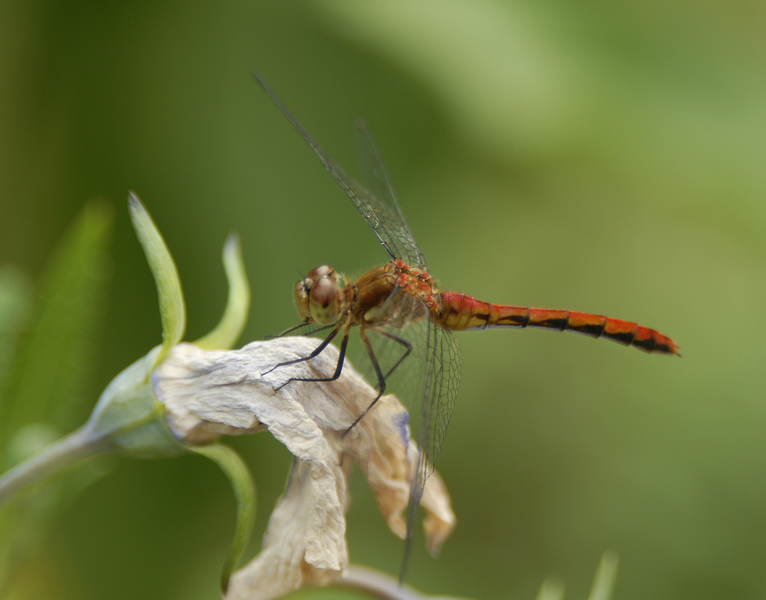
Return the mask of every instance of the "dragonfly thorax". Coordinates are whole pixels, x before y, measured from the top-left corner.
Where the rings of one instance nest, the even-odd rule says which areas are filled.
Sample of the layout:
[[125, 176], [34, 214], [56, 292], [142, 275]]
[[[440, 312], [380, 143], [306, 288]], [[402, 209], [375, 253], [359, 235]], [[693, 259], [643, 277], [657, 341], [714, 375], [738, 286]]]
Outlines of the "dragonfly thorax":
[[337, 322], [340, 312], [340, 296], [338, 286], [338, 276], [335, 270], [327, 265], [321, 265], [310, 271], [308, 275], [296, 285], [295, 295], [299, 313], [302, 320], [308, 322], [315, 322], [321, 325], [329, 325]]

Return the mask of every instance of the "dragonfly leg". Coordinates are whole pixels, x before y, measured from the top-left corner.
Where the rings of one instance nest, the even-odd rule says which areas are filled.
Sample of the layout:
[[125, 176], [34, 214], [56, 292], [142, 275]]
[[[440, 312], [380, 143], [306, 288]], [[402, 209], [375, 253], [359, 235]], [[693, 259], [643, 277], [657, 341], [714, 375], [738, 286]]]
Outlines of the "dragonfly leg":
[[[287, 381], [276, 389], [276, 390], [280, 389], [289, 383], [294, 381], [309, 382], [328, 382], [337, 380], [342, 372], [346, 350], [349, 338], [349, 333], [347, 329], [344, 335], [341, 344], [338, 361], [335, 372], [331, 377], [321, 378], [292, 378]], [[319, 354], [316, 350], [311, 355], [303, 359], [298, 360], [282, 364], [293, 364], [297, 362], [308, 360]], [[323, 345], [321, 344], [316, 348], [318, 349]], [[323, 343], [325, 347], [328, 345]]]
[[379, 334], [389, 338], [405, 347], [405, 352], [389, 370], [385, 375], [383, 379], [388, 379], [393, 373], [409, 355], [413, 349], [413, 345], [408, 341], [382, 329], [380, 330], [374, 330]]
[[[374, 370], [378, 379], [378, 394], [364, 411], [359, 415], [342, 435], [342, 440], [351, 430], [355, 425], [359, 423], [364, 416], [366, 416], [383, 394], [386, 388], [386, 378], [383, 374], [372, 347], [363, 327], [360, 330], [360, 336], [364, 344]], [[396, 368], [401, 361], [401, 358], [389, 372], [389, 374]], [[389, 336], [393, 339], [397, 336]], [[407, 352], [405, 356], [409, 353]]]
[[[318, 377], [314, 378], [302, 377], [292, 377], [277, 388], [274, 388], [274, 392], [280, 390], [288, 384], [294, 381], [335, 381], [340, 375], [343, 370], [343, 361], [346, 356], [346, 346], [348, 346], [348, 331], [346, 331], [340, 344], [340, 353], [338, 356], [338, 364], [335, 368], [335, 373], [332, 374], [332, 377]], [[284, 365], [289, 365], [308, 360], [316, 356], [320, 353], [315, 350], [310, 355], [299, 360], [294, 360], [287, 363], [281, 363]], [[277, 365], [272, 371], [282, 365]], [[320, 344], [317, 349], [322, 345]], [[337, 331], [332, 333], [337, 333]]]
[[299, 332], [303, 335], [312, 335], [334, 327], [334, 325], [317, 326], [313, 323], [301, 323], [292, 327], [291, 327], [276, 335], [268, 335], [264, 337], [264, 340], [271, 340], [287, 336], [306, 328], [306, 331]]
[[[280, 367], [307, 361], [319, 355], [330, 343], [337, 335], [340, 330], [340, 324], [333, 329], [333, 330], [308, 356], [277, 364], [267, 371], [266, 371], [260, 375], [265, 375]], [[345, 336], [348, 337], [348, 331]], [[291, 328], [288, 332], [295, 328]]]

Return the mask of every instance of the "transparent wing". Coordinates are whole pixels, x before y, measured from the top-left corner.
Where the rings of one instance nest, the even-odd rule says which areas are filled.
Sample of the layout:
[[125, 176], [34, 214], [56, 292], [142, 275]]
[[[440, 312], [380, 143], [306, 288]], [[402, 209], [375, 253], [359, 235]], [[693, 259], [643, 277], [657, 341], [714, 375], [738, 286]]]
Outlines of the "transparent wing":
[[[426, 304], [418, 297], [398, 289], [391, 293], [381, 308], [380, 315], [387, 325], [368, 329], [373, 349], [382, 372], [386, 375], [387, 393], [394, 392], [406, 403], [411, 405], [420, 402], [417, 442], [431, 465], [437, 458], [446, 434], [458, 390], [460, 374], [460, 355], [458, 343], [452, 333], [430, 319], [430, 313]], [[407, 352], [407, 345], [411, 349], [406, 357], [401, 360]], [[376, 381], [377, 377], [371, 377], [370, 382]]]
[[453, 335], [431, 319], [427, 306], [418, 298], [399, 290], [395, 290], [380, 309], [390, 325], [370, 329], [370, 338], [377, 361], [386, 378], [386, 393], [394, 392], [410, 406], [420, 400], [421, 409], [417, 426], [417, 440], [420, 451], [418, 467], [413, 476], [411, 495], [414, 509], [419, 503], [425, 482], [441, 449], [451, 417], [459, 386], [460, 372], [460, 353], [458, 343]]
[[[398, 207], [389, 185], [383, 186], [389, 193], [384, 193], [383, 198], [379, 198], [348, 175], [318, 144], [302, 127], [271, 90], [258, 73], [251, 73], [257, 82], [261, 85], [267, 94], [288, 119], [317, 155], [321, 162], [351, 200], [373, 231], [384, 248], [392, 259], [401, 258], [410, 265], [425, 269], [426, 265], [421, 253]], [[382, 174], [383, 179], [388, 180], [374, 146], [371, 145], [372, 160]], [[371, 144], [365, 129], [365, 136]]]
[[452, 333], [429, 319], [427, 330], [426, 359], [418, 439], [421, 450], [421, 457], [416, 482], [420, 482], [420, 486], [414, 486], [418, 493], [413, 495], [419, 502], [425, 480], [433, 470], [433, 465], [439, 454], [452, 414], [460, 382], [461, 360], [458, 342]]
[[402, 213], [392, 186], [366, 122], [360, 118], [357, 123], [355, 142], [359, 167], [363, 178], [363, 182], [372, 191], [380, 212], [387, 212], [389, 217], [382, 222], [389, 231], [389, 236], [396, 239], [401, 249], [402, 258], [406, 258], [408, 264], [427, 270], [426, 262]]
[[[423, 383], [424, 363], [425, 357], [424, 350], [427, 337], [426, 327], [428, 312], [428, 307], [418, 298], [396, 287], [382, 306], [379, 313], [379, 323], [389, 323], [366, 328], [373, 352], [386, 382], [386, 394], [393, 393], [406, 405], [410, 414], [417, 417], [417, 413], [413, 410], [415, 403], [419, 401]], [[377, 385], [378, 381], [377, 375], [372, 367], [364, 349], [362, 358], [357, 364], [372, 385]]]
[[404, 580], [408, 561], [415, 519], [427, 478], [433, 471], [435, 462], [441, 449], [451, 417], [456, 399], [460, 380], [461, 364], [459, 345], [452, 333], [429, 319], [422, 328], [427, 339], [424, 347], [425, 359], [424, 363], [421, 412], [418, 433], [418, 443], [419, 449], [417, 467], [412, 475], [411, 492], [407, 518], [407, 535], [405, 543], [405, 552], [400, 573], [400, 582]]

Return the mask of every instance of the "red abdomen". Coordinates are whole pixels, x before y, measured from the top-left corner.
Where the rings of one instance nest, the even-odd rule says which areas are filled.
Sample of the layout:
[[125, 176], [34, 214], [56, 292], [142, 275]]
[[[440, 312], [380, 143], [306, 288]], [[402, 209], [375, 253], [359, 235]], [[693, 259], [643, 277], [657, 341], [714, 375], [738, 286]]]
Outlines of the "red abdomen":
[[595, 338], [605, 338], [627, 346], [631, 345], [650, 353], [654, 352], [680, 355], [677, 345], [669, 338], [652, 329], [640, 326], [636, 323], [619, 320], [604, 316], [570, 311], [490, 304], [461, 293], [451, 292], [440, 293], [439, 320], [444, 328], [454, 330], [466, 330], [499, 327], [525, 328], [529, 327], [553, 329], [560, 331], [573, 331]]

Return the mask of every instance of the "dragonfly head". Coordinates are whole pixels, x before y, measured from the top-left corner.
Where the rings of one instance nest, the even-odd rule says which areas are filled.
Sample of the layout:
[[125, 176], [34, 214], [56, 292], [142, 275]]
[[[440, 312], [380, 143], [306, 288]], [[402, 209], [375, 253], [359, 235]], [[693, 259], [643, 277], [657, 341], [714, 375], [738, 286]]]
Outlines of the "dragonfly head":
[[332, 267], [325, 265], [321, 265], [310, 271], [306, 277], [296, 285], [295, 295], [299, 313], [302, 320], [306, 322], [315, 322], [321, 325], [330, 325], [337, 321], [339, 313], [338, 275]]

